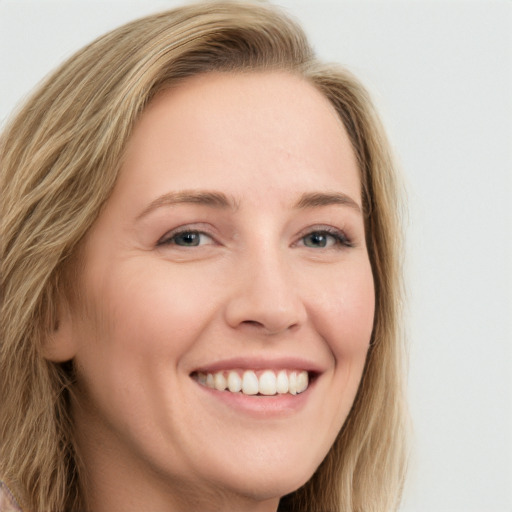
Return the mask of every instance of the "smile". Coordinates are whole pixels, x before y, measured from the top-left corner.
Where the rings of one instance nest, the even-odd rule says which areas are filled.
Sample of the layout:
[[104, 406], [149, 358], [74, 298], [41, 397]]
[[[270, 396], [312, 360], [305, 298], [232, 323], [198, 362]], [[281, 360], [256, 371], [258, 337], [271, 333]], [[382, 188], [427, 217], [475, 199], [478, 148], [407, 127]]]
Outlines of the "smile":
[[292, 371], [286, 370], [275, 371], [269, 369], [260, 371], [246, 370], [242, 372], [238, 370], [220, 371], [212, 373], [200, 372], [194, 373], [192, 376], [197, 382], [206, 387], [220, 391], [227, 391], [233, 393], [240, 393], [246, 395], [259, 395], [270, 396], [280, 394], [289, 394], [294, 395], [302, 393], [308, 388], [309, 382], [309, 375], [307, 371], [301, 370]]

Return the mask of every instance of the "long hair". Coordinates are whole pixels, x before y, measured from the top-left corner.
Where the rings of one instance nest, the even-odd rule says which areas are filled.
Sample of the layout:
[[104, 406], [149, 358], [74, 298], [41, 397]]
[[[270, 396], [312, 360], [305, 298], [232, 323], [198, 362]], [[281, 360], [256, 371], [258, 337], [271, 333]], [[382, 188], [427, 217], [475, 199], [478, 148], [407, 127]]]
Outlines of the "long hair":
[[0, 477], [8, 482], [27, 511], [84, 511], [84, 498], [69, 406], [73, 385], [69, 364], [55, 364], [43, 358], [41, 348], [54, 326], [56, 307], [69, 284], [66, 269], [77, 256], [79, 244], [108, 199], [116, 181], [126, 144], [140, 115], [156, 93], [191, 76], [212, 71], [231, 72], [278, 70], [289, 72], [310, 82], [332, 103], [345, 126], [359, 163], [368, 251], [375, 283], [376, 309], [372, 338], [360, 387], [348, 417], [324, 461], [305, 485], [281, 499], [279, 510], [299, 512], [393, 511], [398, 507], [406, 466], [406, 414], [403, 385], [404, 369], [400, 314], [402, 298], [400, 271], [400, 228], [396, 179], [388, 142], [366, 91], [352, 75], [340, 67], [323, 64], [315, 56], [301, 28], [276, 8], [252, 2], [203, 2], [137, 20], [108, 33], [78, 52], [47, 78], [13, 118], [0, 139], [1, 191], [1, 303], [0, 392]]

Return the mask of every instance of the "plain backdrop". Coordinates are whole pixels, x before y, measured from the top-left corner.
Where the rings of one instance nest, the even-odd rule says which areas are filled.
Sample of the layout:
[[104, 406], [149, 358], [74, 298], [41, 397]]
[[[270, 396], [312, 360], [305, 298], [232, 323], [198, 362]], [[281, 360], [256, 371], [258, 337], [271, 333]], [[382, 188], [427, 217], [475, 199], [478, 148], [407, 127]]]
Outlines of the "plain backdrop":
[[[512, 1], [456, 1], [302, 1], [282, 0], [277, 2], [301, 21], [321, 58], [342, 63], [358, 75], [371, 91], [383, 118], [403, 173], [408, 198], [407, 239], [407, 324], [410, 352], [409, 395], [415, 431], [415, 448], [402, 512], [512, 512], [512, 180]], [[90, 40], [127, 20], [180, 4], [174, 1], [0, 0], [0, 125], [34, 85], [55, 66]]]

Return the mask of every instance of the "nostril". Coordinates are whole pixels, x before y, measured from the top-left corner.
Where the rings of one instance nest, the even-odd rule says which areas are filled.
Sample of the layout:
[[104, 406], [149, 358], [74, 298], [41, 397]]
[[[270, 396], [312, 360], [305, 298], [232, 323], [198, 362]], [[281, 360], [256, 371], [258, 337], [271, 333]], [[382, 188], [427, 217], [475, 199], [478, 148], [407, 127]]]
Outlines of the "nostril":
[[244, 326], [249, 330], [255, 333], [260, 333], [266, 335], [275, 335], [286, 331], [295, 330], [300, 326], [296, 323], [289, 325], [286, 323], [267, 322], [267, 323], [254, 320], [246, 320], [239, 323], [239, 328]]
[[242, 322], [243, 324], [252, 326], [257, 327], [263, 327], [263, 324], [260, 322], [252, 320], [247, 320]]
[[285, 332], [298, 327], [305, 321], [307, 314], [304, 305], [298, 296], [283, 297], [278, 303], [270, 301], [267, 292], [254, 288], [246, 292], [241, 292], [230, 298], [227, 302], [225, 310], [225, 320], [230, 327], [236, 329], [245, 329], [254, 333], [269, 334], [276, 334]]

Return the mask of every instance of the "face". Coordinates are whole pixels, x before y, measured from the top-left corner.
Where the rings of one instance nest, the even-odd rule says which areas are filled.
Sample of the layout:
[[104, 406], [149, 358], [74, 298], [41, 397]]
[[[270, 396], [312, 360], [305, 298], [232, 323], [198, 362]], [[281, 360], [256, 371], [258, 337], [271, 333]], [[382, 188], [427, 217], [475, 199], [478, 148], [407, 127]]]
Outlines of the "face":
[[63, 331], [61, 350], [73, 353], [77, 370], [77, 400], [74, 411], [79, 445], [90, 477], [92, 500], [99, 499], [106, 481], [116, 503], [130, 493], [131, 503], [143, 495], [145, 509], [160, 510], [161, 503], [192, 503], [191, 498], [260, 504], [260, 509], [275, 509], [278, 498], [305, 483], [326, 455], [349, 412], [360, 381], [371, 334], [374, 312], [374, 285], [366, 247], [358, 166], [347, 135], [330, 103], [308, 83], [287, 73], [270, 72], [241, 74], [206, 74], [158, 95], [144, 112], [130, 139], [116, 188], [84, 242], [85, 270], [80, 284], [84, 305], [69, 312]]

